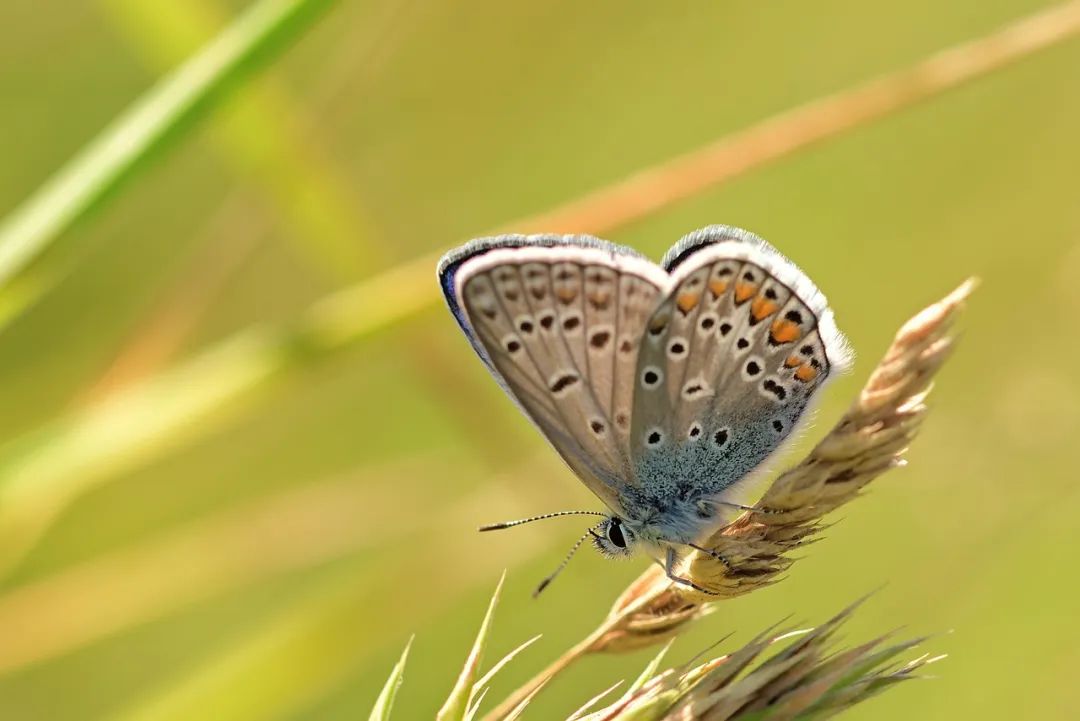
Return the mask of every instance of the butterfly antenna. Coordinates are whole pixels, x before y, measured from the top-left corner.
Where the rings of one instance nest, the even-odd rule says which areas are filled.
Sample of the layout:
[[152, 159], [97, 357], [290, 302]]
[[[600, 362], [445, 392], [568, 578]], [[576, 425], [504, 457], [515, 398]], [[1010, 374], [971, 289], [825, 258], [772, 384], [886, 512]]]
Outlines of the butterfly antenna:
[[549, 513], [523, 519], [503, 522], [481, 526], [478, 530], [482, 532], [505, 529], [521, 525], [535, 521], [564, 516], [575, 515], [591, 515], [595, 516], [608, 517], [609, 514], [593, 511], [562, 511], [560, 512]]
[[574, 544], [559, 566], [548, 576], [542, 580], [533, 593], [533, 598], [537, 598], [540, 594], [566, 566], [587, 538], [595, 534], [595, 529], [603, 524], [597, 524], [586, 531]]

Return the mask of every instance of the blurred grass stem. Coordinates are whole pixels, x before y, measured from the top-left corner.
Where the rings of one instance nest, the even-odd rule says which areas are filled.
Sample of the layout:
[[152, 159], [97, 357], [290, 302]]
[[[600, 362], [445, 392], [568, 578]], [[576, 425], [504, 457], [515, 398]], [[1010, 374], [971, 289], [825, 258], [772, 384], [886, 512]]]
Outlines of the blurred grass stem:
[[[320, 275], [339, 282], [354, 281], [363, 276], [362, 270], [378, 260], [378, 243], [372, 243], [371, 223], [358, 199], [352, 196], [339, 160], [324, 147], [324, 137], [314, 131], [313, 109], [273, 75], [268, 74], [250, 80], [206, 122], [208, 144], [250, 193], [255, 194], [272, 225], [284, 228], [283, 238], [291, 242], [296, 258]], [[223, 25], [224, 5], [220, 0], [187, 0], [181, 4], [169, 0], [99, 0], [106, 16], [147, 64], [164, 70], [192, 55]]]
[[[100, 379], [82, 394], [81, 402], [91, 401], [161, 369], [175, 356], [220, 295], [270, 234], [269, 220], [253, 207], [255, 199], [246, 181], [229, 192], [205, 226], [196, 233], [204, 245], [181, 271], [162, 299], [135, 328]], [[225, 133], [235, 124], [251, 135], [269, 134], [253, 167], [249, 155], [233, 151], [239, 181], [270, 173], [259, 170], [262, 165], [294, 165], [303, 170], [296, 184], [310, 188], [303, 195], [324, 196], [324, 204], [347, 195], [338, 173], [325, 173], [318, 162], [307, 163], [304, 157], [290, 148], [317, 145], [320, 159], [327, 163], [316, 126], [310, 118], [332, 113], [344, 98], [352, 98], [365, 90], [400, 42], [411, 2], [391, 2], [373, 26], [363, 25], [368, 31], [359, 42], [346, 43], [328, 65], [328, 71], [313, 79], [302, 108], [283, 86], [266, 81], [251, 87], [265, 91], [244, 105], [252, 107], [223, 129], [220, 145], [229, 148], [234, 134]], [[156, 56], [161, 52], [159, 36], [164, 35], [180, 46], [191, 40], [168, 20], [130, 0], [105, 0], [121, 22], [131, 27], [130, 34]], [[378, 259], [372, 220], [364, 213], [358, 221], [345, 221], [340, 234], [355, 246], [364, 245], [363, 260]], [[306, 225], [301, 221], [315, 214], [326, 215], [317, 208], [311, 212], [296, 214], [297, 243], [304, 245], [309, 234], [318, 235], [324, 224]], [[200, 17], [196, 6], [171, 6], [172, 12]], [[322, 258], [316, 265], [335, 261], [312, 247], [301, 254]], [[280, 112], [295, 122], [273, 124], [270, 117]], [[357, 198], [349, 197], [350, 212], [357, 213]], [[336, 187], [332, 194], [319, 192], [327, 183]], [[242, 123], [253, 112], [261, 120]], [[148, 14], [155, 24], [149, 26], [142, 21]], [[356, 226], [362, 226], [370, 232], [358, 234]], [[331, 218], [342, 215], [339, 211], [327, 215]], [[350, 275], [357, 269], [347, 265]]]
[[[0, 223], [0, 288], [5, 288], [24, 273], [77, 222], [96, 209], [145, 161], [205, 114], [228, 89], [274, 55], [276, 50], [299, 34], [332, 0], [259, 0], [189, 60], [161, 80], [31, 196]], [[19, 304], [4, 302], [1, 325], [47, 289], [47, 285], [30, 283], [37, 292], [24, 294]], [[19, 287], [26, 287], [28, 282], [20, 280]]]

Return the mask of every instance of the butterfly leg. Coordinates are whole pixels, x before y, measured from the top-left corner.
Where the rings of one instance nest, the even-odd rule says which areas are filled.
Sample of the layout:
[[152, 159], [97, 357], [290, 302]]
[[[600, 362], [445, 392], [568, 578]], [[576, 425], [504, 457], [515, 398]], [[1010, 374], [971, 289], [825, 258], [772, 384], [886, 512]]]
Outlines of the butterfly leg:
[[675, 583], [688, 587], [694, 590], [707, 595], [720, 595], [702, 587], [687, 579], [682, 578], [674, 574], [674, 566], [676, 562], [676, 557], [675, 550], [669, 547], [667, 551], [665, 566], [665, 571], [668, 579]]
[[733, 508], [747, 512], [757, 513], [764, 515], [772, 515], [784, 512], [778, 509], [772, 509], [759, 506], [753, 506], [737, 503], [725, 501], [709, 499], [704, 499], [698, 503], [702, 509], [707, 508], [710, 506], [723, 506]]
[[724, 556], [717, 552], [692, 543], [687, 543], [686, 545], [700, 552], [705, 554], [718, 561], [724, 566], [727, 571], [732, 571], [732, 564]]

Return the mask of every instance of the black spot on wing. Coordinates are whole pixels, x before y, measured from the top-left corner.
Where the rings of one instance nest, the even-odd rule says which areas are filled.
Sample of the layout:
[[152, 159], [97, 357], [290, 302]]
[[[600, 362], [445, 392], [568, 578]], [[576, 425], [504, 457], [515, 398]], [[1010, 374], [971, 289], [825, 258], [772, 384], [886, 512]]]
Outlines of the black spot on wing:
[[589, 341], [591, 347], [598, 350], [603, 349], [608, 344], [612, 334], [606, 330], [598, 330], [591, 335]]
[[567, 373], [558, 376], [550, 383], [549, 390], [554, 394], [558, 394], [564, 391], [580, 381], [580, 377], [575, 373]]

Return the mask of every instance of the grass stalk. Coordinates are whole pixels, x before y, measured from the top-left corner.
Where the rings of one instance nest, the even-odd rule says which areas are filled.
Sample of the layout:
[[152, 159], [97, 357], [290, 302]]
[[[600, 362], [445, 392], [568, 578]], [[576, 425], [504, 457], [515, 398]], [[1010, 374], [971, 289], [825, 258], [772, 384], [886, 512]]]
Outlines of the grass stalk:
[[[333, 0], [258, 0], [194, 56], [159, 81], [0, 223], [0, 288], [4, 288], [32, 269], [34, 263], [49, 250], [55, 250], [60, 238], [78, 222], [97, 209], [154, 154], [159, 153], [216, 105], [226, 92], [275, 55], [288, 42], [296, 38]], [[30, 287], [36, 290], [23, 294], [17, 303], [6, 301], [1, 304], [6, 314], [0, 324], [7, 321], [49, 287], [24, 281], [17, 283], [20, 288]]]

